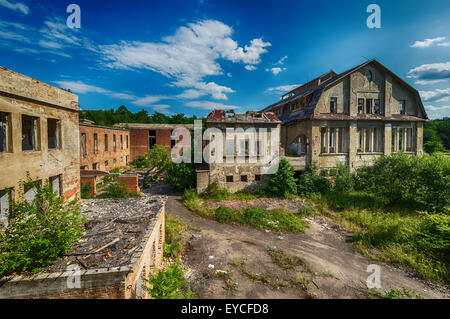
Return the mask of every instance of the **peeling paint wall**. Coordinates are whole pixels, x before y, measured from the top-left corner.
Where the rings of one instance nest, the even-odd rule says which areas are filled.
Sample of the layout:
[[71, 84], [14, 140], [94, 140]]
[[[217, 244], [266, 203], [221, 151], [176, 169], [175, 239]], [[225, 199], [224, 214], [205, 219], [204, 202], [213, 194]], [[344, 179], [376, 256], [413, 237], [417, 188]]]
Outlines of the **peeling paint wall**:
[[[78, 113], [78, 96], [57, 88], [1, 67], [0, 72], [0, 112], [8, 113], [8, 151], [0, 153], [0, 190], [12, 189], [13, 199], [20, 198], [24, 191], [19, 181], [25, 181], [28, 171], [31, 179], [44, 181], [53, 176], [60, 176], [61, 192], [65, 199], [72, 199], [80, 195], [80, 172]], [[30, 116], [35, 117], [35, 134], [36, 150], [22, 151], [22, 120], [23, 116]], [[54, 149], [49, 149], [48, 136], [48, 119], [58, 119], [58, 147]]]

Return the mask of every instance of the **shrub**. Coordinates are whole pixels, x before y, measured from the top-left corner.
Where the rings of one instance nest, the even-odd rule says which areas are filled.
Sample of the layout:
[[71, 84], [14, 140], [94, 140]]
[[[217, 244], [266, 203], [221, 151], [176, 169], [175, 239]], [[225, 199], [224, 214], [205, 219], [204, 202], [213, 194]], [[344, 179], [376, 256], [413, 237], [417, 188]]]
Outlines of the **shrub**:
[[309, 200], [306, 200], [305, 202], [299, 210], [299, 215], [302, 217], [309, 217], [314, 216], [316, 211], [315, 210], [313, 203]]
[[319, 193], [324, 194], [328, 193], [331, 189], [332, 187], [330, 181], [326, 178], [322, 176], [315, 176], [313, 180], [315, 188], [316, 188]]
[[233, 209], [228, 207], [220, 206], [215, 211], [215, 217], [214, 215], [215, 220], [221, 223], [243, 223], [243, 212], [240, 210]]
[[171, 161], [171, 155], [169, 151], [163, 146], [156, 143], [152, 148], [148, 150], [146, 154], [138, 156], [137, 160], [132, 165], [138, 168], [151, 168], [151, 169], [155, 168], [157, 172], [163, 172], [166, 167]]
[[121, 171], [122, 167], [119, 166], [117, 167], [112, 168], [109, 172], [112, 173], [121, 173]]
[[81, 183], [81, 198], [83, 199], [87, 199], [92, 198], [92, 194], [91, 196], [93, 190], [93, 186], [89, 183]]
[[144, 282], [145, 282], [151, 285], [151, 288], [144, 286], [144, 288], [153, 298], [158, 299], [191, 299], [195, 297], [193, 293], [186, 286], [187, 281], [184, 278], [184, 271], [178, 262], [176, 262], [169, 265], [165, 271], [155, 269], [155, 274], [149, 276], [149, 278], [143, 278]]
[[306, 171], [307, 172], [302, 173], [299, 178], [298, 181], [298, 188], [297, 186], [298, 191], [298, 195], [302, 196], [309, 197], [312, 195], [316, 194], [319, 192], [314, 182], [313, 176], [310, 172]]
[[22, 198], [11, 206], [10, 223], [4, 233], [0, 233], [0, 278], [7, 275], [24, 272], [35, 273], [54, 261], [70, 250], [72, 246], [81, 236], [84, 230], [83, 226], [85, 222], [77, 200], [66, 202], [53, 191], [51, 186], [47, 181], [43, 188], [36, 187], [36, 197], [33, 203], [29, 203]]
[[434, 140], [436, 141], [429, 141], [425, 143], [424, 143], [423, 147], [425, 152], [431, 154], [438, 152], [445, 152], [446, 150], [442, 142], [438, 141]]
[[100, 195], [97, 197], [102, 198], [124, 198], [139, 197], [139, 194], [130, 193], [125, 185], [121, 184], [118, 182], [113, 182], [106, 187], [104, 188], [104, 192]]
[[277, 172], [271, 176], [271, 178], [267, 186], [266, 190], [269, 194], [283, 198], [287, 198], [290, 195], [297, 194], [297, 180], [294, 176], [294, 169], [287, 159], [282, 158], [279, 163], [279, 167]]
[[173, 258], [178, 256], [181, 252], [183, 244], [183, 236], [184, 232], [188, 229], [188, 225], [179, 219], [173, 216], [166, 214], [165, 225], [165, 233], [164, 252], [164, 256], [169, 258]]
[[186, 189], [192, 188], [196, 186], [196, 177], [195, 164], [189, 163], [179, 163], [179, 164], [171, 162], [166, 167], [166, 179], [169, 184], [177, 191], [182, 191]]
[[213, 199], [219, 201], [225, 199], [229, 196], [229, 191], [225, 188], [220, 187], [219, 183], [216, 181], [213, 183], [209, 184], [206, 190], [201, 194], [202, 198], [209, 199]]
[[350, 172], [350, 167], [339, 163], [336, 167], [330, 171], [331, 176], [335, 177], [334, 178], [334, 189], [339, 192], [350, 191], [354, 190], [355, 182], [355, 178], [354, 174]]

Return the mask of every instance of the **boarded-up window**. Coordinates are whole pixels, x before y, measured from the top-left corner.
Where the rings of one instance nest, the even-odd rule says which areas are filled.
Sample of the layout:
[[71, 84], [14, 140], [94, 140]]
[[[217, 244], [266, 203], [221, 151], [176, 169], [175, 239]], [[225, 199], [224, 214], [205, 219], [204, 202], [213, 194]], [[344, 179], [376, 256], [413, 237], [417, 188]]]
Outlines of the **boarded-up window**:
[[81, 135], [81, 141], [82, 153], [83, 157], [86, 157], [87, 156], [86, 143], [86, 135], [87, 134], [83, 133]]
[[38, 148], [37, 142], [38, 132], [39, 120], [38, 118], [24, 115], [22, 117], [22, 150], [24, 151], [37, 150]]
[[8, 152], [9, 150], [9, 140], [10, 130], [9, 132], [10, 125], [9, 123], [10, 113], [0, 112], [0, 153], [3, 152]]
[[48, 140], [48, 148], [51, 149], [57, 149], [59, 146], [59, 120], [55, 119], [49, 119], [47, 120]]
[[61, 196], [61, 177], [59, 174], [58, 176], [54, 176], [49, 178], [49, 181], [53, 191], [54, 192], [59, 196]]

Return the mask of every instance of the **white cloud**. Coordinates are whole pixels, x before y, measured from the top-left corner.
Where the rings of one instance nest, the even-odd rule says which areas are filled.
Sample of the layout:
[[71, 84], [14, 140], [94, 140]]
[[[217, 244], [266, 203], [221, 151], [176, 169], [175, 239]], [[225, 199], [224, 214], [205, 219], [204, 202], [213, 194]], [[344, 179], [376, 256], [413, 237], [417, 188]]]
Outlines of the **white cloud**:
[[273, 68], [269, 68], [271, 69], [266, 68], [267, 73], [268, 72], [272, 72], [274, 75], [278, 75], [281, 72], [287, 69], [285, 68], [275, 67]]
[[427, 110], [436, 111], [450, 109], [450, 105], [448, 106], [437, 106], [428, 105], [424, 106]]
[[39, 43], [40, 46], [48, 48], [59, 49], [62, 47], [61, 44], [54, 42], [50, 41], [40, 40]]
[[73, 92], [81, 94], [92, 93], [97, 93], [106, 95], [112, 98], [121, 99], [132, 100], [137, 98], [135, 96], [127, 93], [121, 93], [112, 91], [95, 86], [84, 83], [80, 81], [55, 81], [54, 83], [58, 84], [62, 88], [69, 89]]
[[450, 44], [448, 43], [441, 43], [447, 38], [445, 37], [438, 37], [436, 38], [426, 39], [422, 41], [414, 41], [416, 42], [409, 47], [416, 48], [426, 48], [431, 47], [435, 45], [442, 46], [448, 46], [445, 44]]
[[166, 98], [167, 97], [161, 96], [153, 96], [149, 95], [141, 98], [137, 98], [134, 102], [133, 100], [132, 104], [140, 106], [149, 106], [154, 103]]
[[432, 81], [438, 80], [449, 79], [450, 77], [450, 62], [446, 62], [444, 63], [424, 64], [414, 68], [407, 72], [407, 78], [411, 78], [419, 80]]
[[450, 88], [446, 88], [448, 89], [438, 89], [430, 91], [419, 91], [420, 95], [424, 101], [436, 101], [438, 102], [450, 100]]
[[29, 7], [25, 4], [20, 2], [12, 3], [11, 1], [7, 0], [0, 0], [0, 6], [1, 6], [5, 7], [14, 11], [20, 12], [26, 15], [27, 15], [31, 12], [30, 11]]
[[238, 106], [228, 105], [223, 104], [212, 101], [193, 101], [185, 104], [186, 106], [208, 110], [219, 109], [239, 109], [239, 107]]
[[222, 68], [217, 61], [221, 58], [237, 63], [243, 63], [247, 65], [255, 65], [261, 62], [260, 56], [267, 51], [266, 47], [272, 45], [259, 38], [251, 40], [249, 45], [241, 47], [231, 37], [233, 29], [217, 20], [204, 20], [196, 23], [192, 23], [177, 29], [174, 35], [164, 37], [161, 42], [151, 42], [123, 41], [117, 44], [99, 46], [103, 56], [104, 63], [111, 68], [130, 69], [147, 69], [161, 74], [174, 80], [171, 85], [184, 88], [192, 88], [200, 90], [216, 99], [227, 99], [226, 94], [234, 92], [231, 88], [219, 85], [213, 82], [205, 83], [202, 79], [207, 76], [219, 75], [223, 73]]
[[415, 84], [422, 85], [430, 85], [439, 83], [444, 82], [447, 80], [445, 79], [441, 79], [437, 80], [419, 80], [414, 82]]
[[169, 115], [176, 114], [168, 109], [172, 108], [171, 107], [170, 105], [162, 104], [157, 104], [155, 105], [151, 105], [150, 107], [156, 112], [162, 113], [168, 115]]
[[253, 71], [257, 69], [258, 68], [252, 65], [247, 65], [246, 64], [245, 69], [249, 71]]
[[279, 94], [283, 94], [293, 90], [294, 89], [300, 86], [300, 84], [295, 84], [291, 85], [286, 85], [274, 87], [266, 89], [267, 94], [268, 93]]
[[285, 60], [289, 57], [287, 55], [283, 57], [276, 63], [274, 64], [284, 64], [284, 60]]

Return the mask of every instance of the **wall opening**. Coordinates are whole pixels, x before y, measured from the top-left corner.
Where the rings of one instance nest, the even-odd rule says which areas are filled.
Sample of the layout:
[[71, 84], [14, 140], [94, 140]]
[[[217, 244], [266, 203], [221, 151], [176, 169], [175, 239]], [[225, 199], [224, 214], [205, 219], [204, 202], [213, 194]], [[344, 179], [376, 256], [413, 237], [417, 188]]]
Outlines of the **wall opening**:
[[55, 149], [59, 148], [59, 143], [60, 129], [59, 120], [55, 119], [47, 119], [48, 140], [48, 148], [51, 149]]
[[30, 116], [22, 115], [22, 151], [33, 151], [38, 150], [38, 134], [39, 122], [39, 118]]
[[10, 113], [0, 112], [0, 153], [5, 152], [10, 152], [10, 144], [9, 140], [10, 136], [10, 126], [11, 128], [10, 121]]

